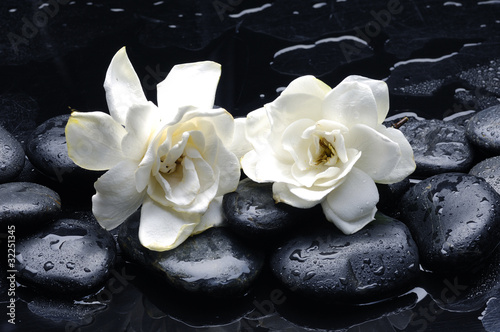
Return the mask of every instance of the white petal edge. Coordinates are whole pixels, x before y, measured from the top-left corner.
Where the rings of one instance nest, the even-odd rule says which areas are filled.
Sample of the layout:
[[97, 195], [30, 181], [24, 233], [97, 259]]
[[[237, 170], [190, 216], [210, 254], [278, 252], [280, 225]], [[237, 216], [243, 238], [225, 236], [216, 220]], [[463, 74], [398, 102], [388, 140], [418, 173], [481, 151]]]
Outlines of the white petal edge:
[[144, 193], [137, 192], [134, 181], [134, 172], [137, 168], [137, 165], [129, 161], [122, 161], [99, 178], [94, 185], [97, 193], [92, 197], [92, 207], [94, 215], [101, 226], [109, 231], [121, 224], [124, 220], [138, 209], [142, 203], [145, 196]]
[[376, 181], [379, 183], [389, 184], [401, 181], [410, 175], [415, 171], [416, 167], [414, 156], [412, 148], [410, 144], [404, 135], [400, 130], [393, 128], [387, 128], [383, 125], [377, 127], [378, 131], [392, 140], [398, 143], [400, 150], [400, 158], [399, 162], [389, 175], [383, 179]]
[[125, 47], [122, 47], [114, 56], [108, 68], [105, 79], [104, 86], [106, 93], [106, 98], [110, 114], [118, 123], [125, 125], [130, 106], [141, 104], [146, 104], [147, 100], [145, 96], [139, 79], [127, 55]]
[[239, 160], [248, 152], [252, 149], [252, 145], [250, 143], [247, 139], [245, 131], [246, 123], [246, 118], [235, 118], [234, 121], [234, 132], [231, 143], [226, 146], [228, 150], [232, 152]]
[[378, 124], [380, 124], [384, 121], [387, 116], [389, 109], [389, 92], [387, 84], [384, 81], [371, 79], [369, 78], [357, 75], [352, 75], [345, 78], [342, 82], [357, 82], [368, 85], [374, 95], [377, 106], [378, 116]]
[[180, 213], [159, 204], [148, 197], [144, 201], [141, 211], [141, 216], [139, 230], [139, 239], [142, 245], [147, 248], [154, 251], [167, 251], [175, 248], [185, 241], [193, 232], [197, 225], [200, 221], [201, 215], [199, 214]]
[[91, 170], [108, 170], [124, 159], [124, 156], [121, 149], [121, 142], [127, 131], [109, 115], [102, 112], [73, 112], [68, 121], [65, 130], [66, 139], [69, 157], [80, 167]]
[[322, 206], [326, 219], [333, 223], [345, 234], [353, 234], [361, 229], [373, 220], [377, 210], [376, 205], [379, 200], [379, 196], [377, 188], [370, 176], [357, 168], [353, 168], [342, 184], [329, 194], [322, 203]]
[[222, 201], [223, 197], [219, 196], [214, 198], [210, 204], [207, 210], [203, 215], [199, 224], [193, 229], [193, 234], [198, 234], [210, 228], [215, 227], [221, 226], [223, 224], [224, 220], [222, 208]]
[[201, 62], [187, 63], [174, 66], [165, 79], [157, 85], [157, 95], [158, 105], [167, 120], [175, 116], [179, 108], [186, 106], [193, 106], [196, 108], [204, 108], [209, 109], [213, 108], [216, 91], [221, 72], [221, 68], [220, 64], [210, 61], [203, 61]]
[[378, 117], [377, 104], [374, 96], [369, 86], [358, 82], [342, 82], [334, 88], [328, 93], [323, 102], [323, 109], [321, 117], [325, 119], [339, 122], [348, 127], [351, 127], [357, 124], [364, 124], [374, 128], [378, 123]]

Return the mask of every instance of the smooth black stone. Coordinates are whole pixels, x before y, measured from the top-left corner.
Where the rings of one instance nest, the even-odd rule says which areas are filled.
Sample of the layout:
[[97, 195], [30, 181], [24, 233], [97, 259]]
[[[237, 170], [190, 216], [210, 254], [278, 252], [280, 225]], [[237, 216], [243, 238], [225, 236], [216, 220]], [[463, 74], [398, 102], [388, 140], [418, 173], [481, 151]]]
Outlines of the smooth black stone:
[[476, 113], [471, 119], [470, 119], [466, 128], [466, 135], [473, 145], [488, 153], [496, 155], [500, 154], [500, 105], [496, 105]]
[[399, 294], [413, 285], [419, 266], [419, 259], [418, 250], [407, 228], [403, 223], [382, 214], [378, 213], [375, 221], [353, 235], [346, 235], [337, 230], [333, 225], [326, 225], [298, 234], [284, 242], [271, 256], [270, 265], [275, 276], [289, 289], [307, 297], [335, 302], [363, 303], [386, 298]]
[[38, 232], [25, 238], [19, 240], [16, 246], [16, 268], [18, 272], [17, 279], [20, 283], [48, 293], [71, 297], [76, 297], [88, 294], [100, 287], [108, 278], [114, 265], [116, 253], [114, 238], [95, 222], [91, 224], [88, 220], [60, 219], [45, 227]]
[[133, 262], [155, 271], [161, 275], [168, 283], [179, 289], [217, 297], [222, 296], [239, 296], [247, 292], [263, 268], [264, 260], [264, 253], [249, 246], [242, 242], [228, 230], [223, 228], [212, 228], [188, 239], [176, 248], [168, 251], [160, 252], [152, 251], [142, 246], [139, 241], [138, 234], [140, 212], [138, 211], [128, 218], [120, 228], [118, 240], [124, 254]]
[[226, 218], [228, 226], [236, 233], [247, 238], [256, 239], [276, 236], [297, 224], [304, 216], [304, 209], [298, 209], [282, 203], [276, 204], [273, 198], [272, 187], [272, 183], [257, 183], [247, 178], [240, 182], [236, 191], [225, 195], [223, 199], [223, 211]]
[[398, 216], [398, 209], [401, 198], [404, 194], [410, 187], [410, 181], [408, 177], [403, 180], [395, 183], [389, 184], [376, 184], [379, 194], [379, 201], [377, 204], [377, 209], [381, 212], [385, 214], [394, 218]]
[[29, 232], [39, 228], [46, 223], [52, 220], [61, 210], [61, 200], [59, 195], [54, 191], [44, 186], [38, 184], [25, 182], [12, 182], [0, 185], [0, 227], [5, 230], [8, 225], [14, 225], [17, 232]]
[[433, 176], [420, 182], [408, 190], [401, 202], [401, 218], [408, 226], [419, 249], [422, 266], [429, 270], [443, 274], [469, 270], [485, 260], [493, 251], [500, 240], [500, 196], [484, 179], [471, 175], [459, 173], [447, 173]]
[[13, 180], [20, 174], [23, 169], [25, 160], [25, 154], [23, 149], [21, 145], [7, 130], [0, 126], [0, 183], [4, 183], [9, 182]]
[[469, 174], [477, 176], [485, 179], [493, 188], [496, 192], [500, 194], [500, 156], [495, 156], [497, 157], [492, 157], [484, 160], [477, 164], [470, 170]]
[[400, 129], [408, 140], [413, 149], [416, 166], [416, 171], [411, 175], [424, 177], [447, 172], [468, 172], [473, 161], [474, 155], [472, 146], [466, 138], [463, 126], [446, 121], [431, 119], [433, 120], [421, 120], [411, 119], [400, 128]]
[[72, 161], [68, 155], [65, 133], [65, 127], [69, 118], [69, 114], [54, 117], [46, 121], [36, 128], [28, 141], [26, 153], [31, 162], [38, 170], [51, 179], [60, 183], [64, 183], [68, 182], [77, 183], [86, 182], [92, 184], [95, 180], [96, 172], [89, 171], [79, 167]]

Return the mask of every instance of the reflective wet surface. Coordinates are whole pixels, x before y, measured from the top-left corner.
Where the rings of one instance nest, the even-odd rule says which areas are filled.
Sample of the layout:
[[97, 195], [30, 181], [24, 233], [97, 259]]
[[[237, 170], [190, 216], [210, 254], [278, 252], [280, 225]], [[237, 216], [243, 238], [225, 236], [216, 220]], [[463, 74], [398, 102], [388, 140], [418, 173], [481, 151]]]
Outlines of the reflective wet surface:
[[[407, 112], [429, 119], [442, 119], [500, 104], [500, 1], [405, 1], [401, 0], [265, 1], [234, 0], [178, 1], [4, 0], [0, 5], [0, 123], [23, 143], [37, 125], [54, 116], [69, 114], [72, 108], [82, 111], [107, 110], [103, 84], [106, 70], [112, 57], [119, 48], [125, 46], [149, 100], [156, 101], [156, 86], [175, 64], [209, 59], [222, 63], [222, 74], [215, 102], [236, 116], [241, 116], [275, 99], [288, 83], [299, 75], [314, 74], [333, 87], [349, 74], [356, 74], [384, 80], [389, 84], [391, 103], [390, 115]], [[469, 275], [454, 274], [438, 276], [422, 271], [414, 290], [394, 299], [362, 306], [331, 306], [306, 300], [288, 292], [265, 270], [254, 288], [242, 298], [220, 299], [186, 294], [171, 288], [149, 272], [122, 262], [111, 272], [112, 276], [99, 293], [79, 299], [48, 297], [21, 285], [17, 288], [16, 325], [8, 324], [5, 313], [0, 320], [0, 331], [274, 331], [454, 331], [498, 331], [500, 287], [499, 253], [495, 253], [486, 264]], [[86, 195], [80, 196], [71, 188], [72, 195], [61, 194], [64, 203], [78, 209], [89, 209], [88, 190], [78, 190]], [[9, 272], [0, 271], [1, 307], [8, 306]]]

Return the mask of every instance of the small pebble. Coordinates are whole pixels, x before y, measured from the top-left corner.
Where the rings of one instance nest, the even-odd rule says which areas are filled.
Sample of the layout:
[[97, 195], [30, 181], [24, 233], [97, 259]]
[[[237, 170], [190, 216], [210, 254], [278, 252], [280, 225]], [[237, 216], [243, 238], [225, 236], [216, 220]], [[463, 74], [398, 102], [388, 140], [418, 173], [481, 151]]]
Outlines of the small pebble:
[[474, 156], [474, 150], [465, 135], [465, 130], [463, 126], [453, 122], [438, 120], [423, 120], [411, 119], [400, 128], [400, 129], [408, 140], [413, 150], [416, 165], [416, 169], [412, 176], [426, 177], [447, 172], [468, 172], [472, 164]]
[[401, 202], [401, 220], [408, 226], [419, 249], [422, 265], [425, 269], [444, 274], [470, 270], [475, 266], [484, 261], [493, 251], [500, 241], [500, 196], [484, 179], [471, 175], [460, 173], [444, 173], [425, 179], [413, 186], [404, 196]]
[[32, 232], [48, 222], [52, 221], [61, 210], [61, 200], [58, 193], [44, 186], [38, 184], [26, 182], [13, 182], [0, 185], [0, 227], [5, 230], [8, 225], [14, 225], [18, 233], [23, 233]]
[[113, 237], [95, 222], [89, 224], [88, 220], [60, 219], [48, 225], [35, 234], [19, 239], [16, 246], [16, 268], [19, 272], [16, 278], [20, 283], [51, 294], [56, 294], [71, 297], [76, 297], [88, 294], [102, 286], [109, 277], [115, 263], [116, 249]]
[[12, 181], [20, 174], [23, 169], [25, 160], [25, 154], [23, 149], [21, 145], [7, 130], [0, 126], [0, 183], [4, 183]]
[[362, 303], [391, 297], [398, 294], [412, 286], [419, 269], [419, 259], [418, 250], [407, 228], [403, 223], [377, 212], [375, 221], [353, 235], [346, 235], [337, 230], [333, 225], [326, 224], [322, 227], [317, 227], [308, 231], [302, 231], [289, 239], [276, 249], [271, 257], [270, 264], [273, 274], [289, 289], [312, 299], [320, 299], [336, 302]]
[[175, 287], [184, 290], [218, 297], [223, 296], [240, 296], [247, 292], [263, 268], [264, 262], [264, 253], [245, 244], [227, 229], [223, 228], [213, 228], [191, 237], [176, 248], [169, 251], [160, 252], [152, 251], [142, 246], [138, 239], [138, 233], [140, 213], [139, 211], [128, 218], [120, 228], [119, 235], [119, 243], [124, 253], [132, 261], [157, 272], [169, 283]]
[[273, 198], [272, 187], [272, 183], [258, 183], [246, 178], [240, 182], [236, 191], [226, 194], [223, 199], [223, 210], [226, 217], [228, 226], [236, 233], [242, 236], [252, 239], [266, 238], [279, 235], [284, 231], [289, 229], [304, 219], [305, 214], [303, 209], [298, 209], [288, 205], [281, 203], [276, 204]]
[[500, 105], [495, 105], [476, 113], [469, 121], [466, 127], [466, 135], [473, 145], [485, 152], [491, 154], [496, 155], [500, 154]]

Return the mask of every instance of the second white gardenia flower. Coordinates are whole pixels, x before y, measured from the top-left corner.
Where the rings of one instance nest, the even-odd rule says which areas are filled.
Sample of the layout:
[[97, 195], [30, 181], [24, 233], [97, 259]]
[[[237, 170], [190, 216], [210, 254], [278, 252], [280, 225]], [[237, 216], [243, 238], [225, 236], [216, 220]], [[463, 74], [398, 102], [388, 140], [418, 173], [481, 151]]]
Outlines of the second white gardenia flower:
[[66, 135], [69, 155], [77, 165], [89, 170], [109, 170], [95, 182], [96, 194], [92, 197], [94, 215], [100, 224], [108, 230], [115, 228], [142, 205], [139, 238], [142, 244], [151, 250], [162, 251], [175, 248], [188, 237], [222, 222], [221, 196], [236, 189], [240, 175], [240, 165], [237, 157], [228, 147], [233, 145], [235, 122], [232, 116], [223, 109], [213, 109], [215, 93], [220, 75], [220, 65], [209, 61], [174, 66], [164, 81], [157, 86], [158, 106], [146, 100], [139, 80], [123, 47], [114, 57], [108, 69], [104, 85], [110, 114], [99, 112], [73, 112], [66, 127]]
[[246, 124], [246, 137], [253, 147], [241, 160], [244, 172], [253, 180], [259, 182], [273, 182], [273, 192], [275, 200], [300, 208], [309, 208], [321, 203], [326, 218], [348, 235], [359, 230], [374, 219], [379, 196], [375, 183], [394, 183], [402, 180], [414, 171], [415, 167], [412, 150], [407, 140], [399, 130], [382, 125], [389, 109], [389, 94], [385, 82], [358, 76], [349, 76], [333, 89], [312, 76], [304, 76], [293, 81], [276, 100], [248, 114]]

